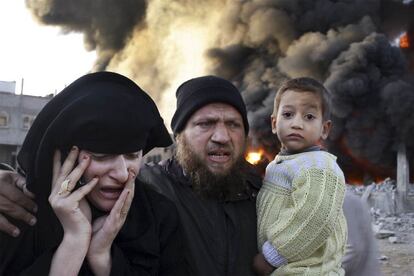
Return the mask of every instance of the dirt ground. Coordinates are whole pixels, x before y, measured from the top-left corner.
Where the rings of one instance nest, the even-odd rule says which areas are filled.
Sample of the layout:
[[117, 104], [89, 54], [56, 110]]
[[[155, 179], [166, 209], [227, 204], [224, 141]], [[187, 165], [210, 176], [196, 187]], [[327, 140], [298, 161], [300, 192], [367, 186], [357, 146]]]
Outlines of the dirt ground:
[[401, 231], [396, 231], [396, 237], [402, 242], [393, 244], [387, 239], [378, 239], [378, 245], [380, 253], [384, 260], [380, 260], [381, 268], [384, 276], [414, 276], [414, 224], [411, 230]]
[[[392, 233], [392, 237], [388, 237], [381, 239], [376, 238], [379, 250], [379, 262], [384, 276], [414, 276], [414, 212], [409, 207], [406, 212], [400, 213], [396, 212], [395, 193], [396, 185], [394, 180], [387, 179], [382, 183], [366, 186], [348, 185], [347, 188], [363, 198], [366, 193], [369, 195], [369, 202], [373, 225], [373, 229], [376, 236], [383, 230]], [[409, 193], [414, 195], [414, 188], [411, 192], [411, 184]], [[397, 239], [393, 244], [389, 239]]]

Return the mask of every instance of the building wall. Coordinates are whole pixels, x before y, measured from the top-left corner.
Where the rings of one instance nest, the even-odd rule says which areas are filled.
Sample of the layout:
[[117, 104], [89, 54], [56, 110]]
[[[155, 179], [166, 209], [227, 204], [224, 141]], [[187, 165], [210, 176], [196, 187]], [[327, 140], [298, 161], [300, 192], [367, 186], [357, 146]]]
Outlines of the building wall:
[[172, 157], [174, 149], [174, 145], [171, 145], [171, 146], [164, 148], [155, 148], [146, 154], [143, 159], [144, 159], [143, 162], [146, 163], [157, 163], [161, 161], [169, 158]]
[[[9, 164], [16, 168], [16, 156], [33, 121], [36, 116], [44, 106], [52, 97], [40, 97], [25, 95], [18, 95], [6, 92], [0, 92], [0, 162]], [[174, 145], [166, 148], [155, 148], [144, 156], [144, 163], [157, 163], [162, 160], [170, 158], [173, 155]], [[3, 124], [5, 119], [7, 122], [5, 126]]]
[[18, 146], [8, 145], [0, 145], [0, 163], [5, 163], [11, 165], [11, 166], [16, 167], [16, 161], [17, 151], [19, 147]]
[[0, 92], [0, 162], [4, 162], [15, 166], [15, 158], [33, 121], [36, 116], [44, 106], [52, 97], [41, 97], [26, 95], [21, 95], [5, 92]]

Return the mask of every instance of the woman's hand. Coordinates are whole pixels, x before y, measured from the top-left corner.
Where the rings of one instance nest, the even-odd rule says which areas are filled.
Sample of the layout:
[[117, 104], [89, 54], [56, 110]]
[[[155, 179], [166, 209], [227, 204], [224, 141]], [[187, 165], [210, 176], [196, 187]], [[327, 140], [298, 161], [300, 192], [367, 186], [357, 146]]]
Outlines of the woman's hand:
[[109, 275], [111, 268], [111, 257], [110, 252], [112, 244], [115, 238], [124, 224], [134, 196], [135, 180], [136, 174], [130, 170], [127, 182], [121, 194], [109, 214], [98, 218], [93, 223], [93, 232], [91, 241], [87, 255], [87, 259], [91, 268], [95, 275]]
[[91, 191], [98, 181], [98, 179], [94, 178], [88, 183], [78, 189], [73, 191], [76, 184], [89, 164], [90, 160], [88, 156], [85, 156], [75, 168], [73, 168], [79, 154], [79, 150], [77, 147], [73, 147], [62, 166], [60, 160], [60, 152], [56, 151], [54, 156], [53, 175], [53, 179], [51, 193], [49, 197], [49, 201], [54, 211], [63, 227], [65, 235], [77, 236], [75, 238], [87, 237], [89, 240], [92, 232], [91, 219], [91, 211], [85, 196]]
[[93, 188], [99, 180], [95, 178], [83, 186], [76, 190], [74, 190], [76, 184], [89, 164], [90, 161], [88, 157], [83, 158], [77, 166], [73, 169], [79, 153], [78, 147], [73, 147], [62, 166], [60, 161], [61, 157], [59, 150], [55, 152], [54, 157], [52, 186], [49, 201], [64, 230], [64, 234], [63, 239], [54, 254], [52, 260], [49, 275], [77, 275], [86, 256], [90, 242], [92, 229], [91, 222], [91, 211], [88, 203], [85, 197]]

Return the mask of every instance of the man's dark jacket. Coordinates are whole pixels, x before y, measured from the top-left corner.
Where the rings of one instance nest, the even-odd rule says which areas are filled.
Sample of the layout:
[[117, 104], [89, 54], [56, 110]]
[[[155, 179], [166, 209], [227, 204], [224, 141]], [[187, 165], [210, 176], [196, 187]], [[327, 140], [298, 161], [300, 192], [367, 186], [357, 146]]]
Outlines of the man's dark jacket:
[[187, 263], [188, 275], [254, 275], [252, 268], [252, 262], [257, 251], [256, 228], [256, 209], [255, 205], [256, 195], [261, 184], [261, 178], [246, 168], [244, 188], [241, 192], [224, 201], [219, 200], [203, 199], [195, 193], [189, 180], [184, 174], [182, 169], [174, 159], [170, 159], [157, 164], [147, 164], [141, 170], [139, 176], [141, 180], [147, 183], [157, 191], [171, 199], [176, 204], [183, 229], [184, 243], [184, 252], [177, 252], [177, 254], [183, 253]]

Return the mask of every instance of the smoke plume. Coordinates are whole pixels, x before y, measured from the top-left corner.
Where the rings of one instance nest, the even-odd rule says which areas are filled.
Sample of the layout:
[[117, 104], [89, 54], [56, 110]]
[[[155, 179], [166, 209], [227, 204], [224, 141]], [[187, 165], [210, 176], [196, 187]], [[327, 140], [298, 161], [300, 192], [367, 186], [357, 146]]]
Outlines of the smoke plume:
[[270, 115], [272, 111], [274, 94], [283, 79], [302, 76], [310, 76], [322, 81], [332, 93], [334, 128], [328, 142], [329, 149], [338, 156], [338, 161], [348, 175], [355, 174], [355, 170], [359, 169], [358, 175], [392, 174], [396, 161], [396, 151], [400, 143], [405, 143], [409, 159], [413, 161], [414, 147], [414, 116], [410, 110], [414, 104], [414, 89], [413, 72], [409, 72], [406, 55], [391, 43], [401, 32], [413, 26], [414, 3], [404, 4], [400, 1], [374, 0], [226, 0], [169, 0], [84, 0], [80, 1], [46, 0], [26, 0], [27, 6], [41, 23], [61, 26], [64, 32], [80, 32], [84, 34], [86, 49], [97, 51], [98, 57], [93, 70], [112, 70], [125, 74], [134, 79], [157, 101], [166, 121], [172, 117], [175, 88], [186, 79], [204, 74], [215, 74], [231, 80], [238, 86], [247, 105], [253, 144], [263, 146], [265, 150], [274, 154], [278, 149], [278, 144], [270, 129]]

